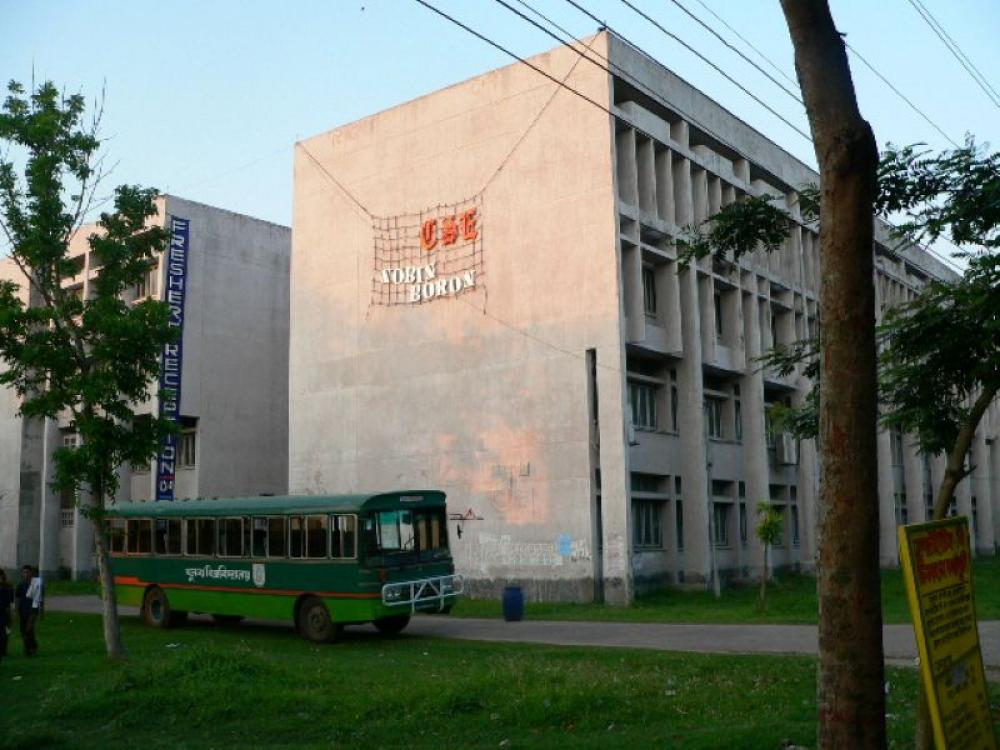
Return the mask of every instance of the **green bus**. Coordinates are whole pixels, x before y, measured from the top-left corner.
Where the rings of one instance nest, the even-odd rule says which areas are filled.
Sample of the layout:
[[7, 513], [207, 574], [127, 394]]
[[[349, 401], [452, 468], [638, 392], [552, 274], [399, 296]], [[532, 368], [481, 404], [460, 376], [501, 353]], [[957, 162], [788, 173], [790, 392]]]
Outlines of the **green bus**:
[[346, 623], [373, 623], [382, 633], [395, 634], [403, 630], [414, 612], [448, 612], [463, 589], [463, 577], [456, 575], [448, 544], [445, 493], [438, 491], [416, 490], [365, 495], [264, 497], [119, 503], [107, 511], [117, 601], [139, 607], [146, 624], [162, 628], [182, 624], [189, 612], [211, 614], [218, 622], [237, 622], [245, 617], [292, 620], [301, 636], [318, 643], [335, 640]]

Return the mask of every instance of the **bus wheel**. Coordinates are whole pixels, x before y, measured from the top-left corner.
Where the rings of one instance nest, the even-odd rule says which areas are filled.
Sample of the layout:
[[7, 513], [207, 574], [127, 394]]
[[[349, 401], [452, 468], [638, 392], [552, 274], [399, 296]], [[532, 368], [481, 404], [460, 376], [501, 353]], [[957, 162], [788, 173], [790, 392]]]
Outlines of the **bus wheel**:
[[221, 614], [212, 614], [212, 618], [215, 623], [221, 626], [232, 626], [241, 622], [245, 617], [241, 615]]
[[386, 635], [396, 635], [402, 632], [410, 622], [410, 615], [398, 615], [380, 618], [374, 621], [374, 625], [379, 632]]
[[169, 628], [174, 622], [168, 600], [162, 589], [154, 586], [147, 590], [143, 600], [142, 613], [144, 622], [150, 626], [160, 628]]
[[297, 620], [297, 630], [301, 636], [315, 643], [324, 643], [334, 641], [339, 634], [340, 626], [334, 623], [326, 606], [322, 600], [316, 597], [308, 597], [299, 605]]

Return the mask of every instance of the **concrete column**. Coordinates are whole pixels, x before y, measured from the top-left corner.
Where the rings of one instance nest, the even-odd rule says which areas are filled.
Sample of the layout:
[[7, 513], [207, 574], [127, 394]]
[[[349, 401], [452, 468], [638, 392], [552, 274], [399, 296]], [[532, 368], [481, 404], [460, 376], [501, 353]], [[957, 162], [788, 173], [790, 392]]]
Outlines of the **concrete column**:
[[990, 487], [990, 500], [994, 539], [994, 554], [996, 553], [997, 543], [1000, 538], [1000, 447], [995, 436], [988, 445], [989, 457]]
[[[683, 358], [678, 367], [679, 411], [678, 423], [683, 466], [681, 499], [683, 503], [684, 541], [684, 577], [686, 583], [708, 582], [712, 541], [708, 537], [708, 492], [703, 416], [703, 379], [700, 311], [697, 267], [693, 264], [678, 273]], [[695, 212], [690, 160], [677, 158], [673, 162], [677, 223], [683, 226], [695, 221]], [[671, 134], [674, 139], [686, 144], [688, 132], [686, 122], [672, 124]]]
[[645, 319], [642, 278], [642, 261], [641, 250], [635, 244], [622, 247], [622, 283], [623, 303], [626, 319], [625, 342], [631, 342], [642, 341], [645, 337]]
[[971, 494], [977, 498], [977, 523], [976, 536], [973, 540], [977, 553], [982, 554], [993, 554], [995, 540], [991, 496], [991, 469], [989, 461], [990, 457], [989, 447], [986, 442], [986, 436], [983, 424], [975, 436], [972, 447], [974, 472], [970, 478], [971, 488]]
[[89, 507], [91, 501], [90, 492], [82, 492], [74, 513], [74, 524], [72, 540], [72, 548], [70, 552], [70, 567], [73, 580], [84, 580], [92, 578], [95, 572], [93, 553], [94, 535], [91, 521], [81, 509]]
[[43, 481], [41, 490], [40, 536], [39, 559], [38, 565], [43, 576], [51, 577], [58, 573], [60, 565], [61, 523], [61, 499], [59, 493], [53, 490], [51, 484], [55, 476], [55, 465], [53, 453], [60, 445], [60, 434], [56, 420], [45, 420], [43, 442]]
[[617, 132], [615, 154], [619, 196], [622, 201], [636, 208], [639, 204], [636, 150], [636, 134], [634, 129], [627, 128]]
[[743, 295], [743, 328], [748, 363], [740, 382], [741, 397], [743, 413], [743, 449], [746, 484], [748, 524], [748, 539], [746, 552], [748, 572], [751, 577], [759, 577], [763, 560], [762, 546], [754, 530], [758, 522], [757, 503], [769, 497], [769, 472], [765, 429], [765, 408], [763, 372], [755, 361], [762, 351], [757, 283], [756, 275], [752, 275], [747, 286], [749, 294]]
[[21, 453], [18, 507], [17, 547], [16, 562], [18, 567], [26, 564], [33, 565], [40, 565], [40, 542], [42, 502], [42, 494], [44, 486], [44, 420], [24, 417], [21, 421]]
[[907, 501], [908, 523], [912, 524], [925, 521], [923, 468], [922, 457], [914, 440], [904, 438], [904, 479]]
[[878, 465], [879, 538], [880, 562], [881, 566], [896, 566], [898, 562], [898, 547], [894, 508], [894, 485], [890, 433], [885, 430], [880, 430], [877, 437]]

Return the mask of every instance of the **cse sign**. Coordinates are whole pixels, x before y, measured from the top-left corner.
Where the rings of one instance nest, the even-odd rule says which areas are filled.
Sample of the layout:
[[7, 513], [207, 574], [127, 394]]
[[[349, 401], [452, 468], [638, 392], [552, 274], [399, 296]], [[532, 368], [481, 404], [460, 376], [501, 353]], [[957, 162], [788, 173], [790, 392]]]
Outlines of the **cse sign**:
[[397, 229], [395, 223], [380, 228], [384, 242], [376, 241], [375, 300], [380, 304], [415, 304], [458, 295], [476, 289], [482, 267], [481, 227], [479, 207], [455, 206], [428, 217], [425, 213], [415, 227], [418, 237], [413, 237], [405, 227]]
[[920, 666], [931, 715], [936, 747], [940, 750], [998, 750], [990, 713], [974, 603], [968, 521], [963, 516], [934, 522], [904, 526], [898, 529], [902, 566], [920, 657]]

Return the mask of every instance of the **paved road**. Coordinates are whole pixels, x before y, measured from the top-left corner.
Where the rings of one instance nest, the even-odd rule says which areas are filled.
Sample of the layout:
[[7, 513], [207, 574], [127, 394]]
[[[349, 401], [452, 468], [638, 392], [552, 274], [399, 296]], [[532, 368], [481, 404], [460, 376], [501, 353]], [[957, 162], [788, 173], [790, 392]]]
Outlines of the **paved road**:
[[[537, 621], [531, 620], [508, 624], [500, 620], [429, 616], [415, 617], [406, 631], [408, 635], [473, 640], [584, 646], [642, 648], [646, 649], [716, 653], [816, 654], [818, 646], [817, 627], [808, 625], [726, 625], [649, 623]], [[911, 625], [894, 624], [884, 626], [884, 646], [886, 661], [900, 665], [913, 665], [917, 653]], [[979, 624], [984, 661], [992, 678], [1000, 678], [1000, 621], [984, 621]], [[48, 598], [47, 607], [52, 610], [75, 612], [100, 612], [100, 600], [93, 596], [62, 596]], [[119, 611], [124, 615], [137, 615], [136, 608], [122, 606]]]

